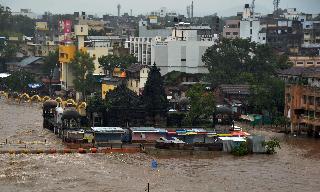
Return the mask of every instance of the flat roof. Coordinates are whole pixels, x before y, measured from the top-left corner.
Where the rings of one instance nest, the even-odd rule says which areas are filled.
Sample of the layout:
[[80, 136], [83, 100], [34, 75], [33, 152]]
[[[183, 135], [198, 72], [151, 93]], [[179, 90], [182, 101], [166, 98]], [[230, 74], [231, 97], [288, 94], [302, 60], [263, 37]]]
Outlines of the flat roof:
[[132, 127], [129, 129], [133, 132], [146, 132], [153, 133], [160, 132], [159, 130], [153, 127]]
[[123, 129], [120, 127], [91, 127], [92, 130], [96, 132], [125, 132], [124, 129]]
[[219, 139], [221, 139], [223, 141], [229, 141], [227, 140], [238, 142], [245, 142], [246, 140], [244, 138], [240, 137], [219, 137]]

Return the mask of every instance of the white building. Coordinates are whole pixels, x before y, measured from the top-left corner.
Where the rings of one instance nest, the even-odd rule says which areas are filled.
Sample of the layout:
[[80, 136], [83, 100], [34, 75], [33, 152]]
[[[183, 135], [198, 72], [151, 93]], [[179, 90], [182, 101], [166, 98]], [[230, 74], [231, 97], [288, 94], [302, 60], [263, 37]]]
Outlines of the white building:
[[169, 27], [157, 29], [154, 29], [150, 26], [148, 26], [148, 22], [146, 21], [140, 21], [139, 24], [139, 37], [158, 37], [156, 36], [166, 37], [170, 36], [172, 30], [173, 29]]
[[198, 73], [208, 73], [208, 70], [202, 61], [202, 57], [206, 50], [215, 43], [218, 38], [217, 35], [212, 35], [211, 28], [207, 26], [192, 26], [188, 23], [178, 23], [172, 30], [172, 35], [166, 38], [160, 37], [132, 37], [129, 42], [130, 46], [130, 53], [137, 57], [139, 63], [149, 65], [153, 64], [155, 62], [161, 73], [163, 75], [173, 71], [179, 71], [193, 74]]
[[131, 37], [129, 41], [128, 40], [130, 50], [130, 54], [132, 54], [137, 58], [138, 62], [138, 63], [142, 64], [151, 65], [151, 47], [152, 41], [154, 44], [154, 39], [156, 38], [148, 37]]
[[260, 18], [251, 15], [251, 11], [249, 5], [247, 4], [246, 3], [245, 7], [242, 20], [240, 22], [240, 38], [245, 39], [249, 39], [253, 42], [264, 44], [266, 43], [266, 33], [267, 32], [263, 31], [263, 27], [260, 22]]
[[22, 15], [28, 17], [32, 19], [38, 19], [38, 15], [32, 12], [31, 9], [20, 9], [20, 12], [12, 12], [12, 15]]

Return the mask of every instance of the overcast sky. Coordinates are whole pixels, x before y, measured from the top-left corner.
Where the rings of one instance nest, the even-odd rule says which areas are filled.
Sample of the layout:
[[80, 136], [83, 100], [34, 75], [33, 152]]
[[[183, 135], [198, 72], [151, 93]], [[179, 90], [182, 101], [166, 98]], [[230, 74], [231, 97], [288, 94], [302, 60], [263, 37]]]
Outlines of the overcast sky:
[[[0, 0], [0, 4], [10, 7], [13, 11], [17, 11], [21, 8], [27, 8], [32, 9], [33, 12], [40, 14], [46, 11], [49, 11], [53, 13], [72, 13], [75, 11], [85, 11], [89, 14], [97, 14], [100, 16], [107, 13], [115, 15], [117, 14], [117, 3], [122, 5], [121, 13], [126, 12], [130, 13], [130, 9], [132, 9], [134, 16], [141, 13], [144, 14], [162, 7], [167, 7], [167, 9], [186, 15], [186, 6], [191, 3], [192, 0]], [[235, 15], [237, 11], [242, 11], [245, 3], [251, 3], [252, 0], [194, 0], [194, 16], [201, 16], [216, 13], [220, 16], [226, 16]], [[280, 8], [296, 8], [300, 11], [310, 13], [320, 13], [320, 0], [280, 0]], [[273, 8], [273, 0], [256, 0], [256, 11], [264, 14], [272, 12]]]

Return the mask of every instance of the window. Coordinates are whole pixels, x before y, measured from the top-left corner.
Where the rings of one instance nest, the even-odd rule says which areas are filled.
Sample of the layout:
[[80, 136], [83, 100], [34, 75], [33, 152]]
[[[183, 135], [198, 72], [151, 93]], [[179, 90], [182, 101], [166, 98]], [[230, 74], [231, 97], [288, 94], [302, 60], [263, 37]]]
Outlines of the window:
[[305, 104], [306, 104], [306, 95], [303, 95], [302, 98], [302, 103]]
[[320, 97], [316, 97], [316, 105], [319, 106], [320, 106]]
[[308, 65], [313, 65], [313, 62], [307, 62]]
[[265, 36], [264, 38], [263, 36], [263, 40], [266, 40]]
[[305, 63], [301, 62], [297, 62], [297, 65], [303, 65]]
[[250, 35], [252, 35], [252, 29], [250, 29]]
[[136, 87], [140, 86], [138, 85], [138, 81], [136, 81]]
[[226, 35], [230, 35], [230, 32], [226, 32]]
[[320, 62], [317, 62], [318, 65], [320, 65]]
[[81, 30], [82, 33], [83, 31], [83, 27], [82, 26], [80, 30]]
[[233, 32], [233, 35], [238, 35], [238, 32]]
[[291, 102], [291, 95], [289, 94], [287, 94], [287, 102]]
[[309, 96], [308, 98], [308, 102], [310, 105], [314, 105], [314, 97], [313, 96]]
[[186, 61], [186, 59], [181, 59], [181, 61]]
[[250, 21], [250, 27], [252, 27], [252, 21]]

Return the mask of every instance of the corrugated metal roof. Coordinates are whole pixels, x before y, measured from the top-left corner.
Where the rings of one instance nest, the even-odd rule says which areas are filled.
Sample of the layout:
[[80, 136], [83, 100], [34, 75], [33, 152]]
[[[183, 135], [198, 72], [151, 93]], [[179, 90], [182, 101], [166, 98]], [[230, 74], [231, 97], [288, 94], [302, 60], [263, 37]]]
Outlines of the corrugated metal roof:
[[232, 94], [243, 94], [247, 95], [250, 94], [250, 85], [242, 84], [244, 85], [237, 85], [227, 84], [223, 84], [219, 86], [221, 89], [223, 93]]
[[155, 129], [157, 128], [151, 127], [132, 127], [129, 129], [133, 132], [159, 132], [159, 130]]
[[123, 133], [125, 132], [124, 129], [123, 129], [119, 127], [91, 127], [92, 130], [96, 132], [123, 132]]
[[139, 71], [144, 68], [149, 68], [149, 66], [140, 64], [132, 64], [128, 67], [127, 71], [130, 72], [134, 73]]
[[278, 72], [278, 74], [283, 75], [299, 76], [308, 77], [319, 77], [320, 75], [320, 67], [317, 67], [314, 66], [310, 67], [294, 67], [284, 70]]
[[21, 67], [24, 67], [31, 64], [32, 63], [33, 63], [43, 58], [41, 57], [30, 56], [30, 57], [24, 59], [17, 64]]

